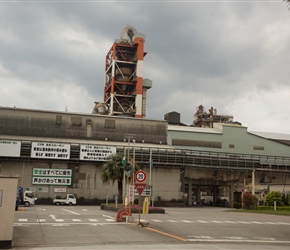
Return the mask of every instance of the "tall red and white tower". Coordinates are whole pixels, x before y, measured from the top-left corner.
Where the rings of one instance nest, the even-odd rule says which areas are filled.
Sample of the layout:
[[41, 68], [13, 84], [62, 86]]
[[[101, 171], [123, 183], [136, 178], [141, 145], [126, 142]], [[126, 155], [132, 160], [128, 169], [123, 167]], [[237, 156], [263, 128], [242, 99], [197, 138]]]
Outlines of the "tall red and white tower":
[[104, 103], [108, 110], [108, 115], [121, 115], [132, 116], [138, 118], [146, 118], [146, 91], [152, 87], [152, 81], [148, 79], [143, 79], [143, 73], [144, 57], [148, 53], [144, 52], [145, 35], [138, 33], [133, 26], [128, 25], [120, 32], [120, 39], [116, 40], [109, 51], [106, 56], [105, 67], [104, 92]]

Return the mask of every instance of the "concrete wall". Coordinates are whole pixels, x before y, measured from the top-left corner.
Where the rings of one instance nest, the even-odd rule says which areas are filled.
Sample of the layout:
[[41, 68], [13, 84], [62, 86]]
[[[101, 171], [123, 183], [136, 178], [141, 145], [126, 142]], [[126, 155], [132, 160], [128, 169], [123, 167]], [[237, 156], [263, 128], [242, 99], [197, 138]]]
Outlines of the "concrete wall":
[[[117, 181], [115, 184], [109, 183], [103, 183], [101, 179], [101, 165], [96, 166], [96, 164], [83, 164], [73, 165], [65, 163], [54, 163], [32, 162], [8, 162], [6, 161], [1, 163], [1, 174], [10, 175], [19, 175], [17, 186], [20, 186], [24, 188], [31, 188], [34, 190], [34, 194], [39, 198], [54, 198], [59, 195], [65, 195], [62, 193], [55, 192], [55, 188], [66, 188], [67, 193], [71, 193], [76, 194], [78, 198], [83, 197], [88, 199], [92, 199], [96, 198], [101, 199], [105, 199], [107, 195], [109, 199], [113, 199], [118, 194]], [[180, 170], [169, 167], [164, 167], [160, 168], [153, 168], [151, 175], [151, 183], [154, 187], [153, 196], [156, 201], [158, 196], [163, 200], [182, 199], [180, 175]], [[69, 168], [73, 169], [73, 182], [72, 186], [40, 185], [32, 185], [32, 174], [33, 168], [40, 168], [63, 169]], [[150, 183], [150, 173], [149, 168], [143, 167], [142, 169], [147, 173], [146, 185]], [[41, 188], [48, 191], [39, 191], [39, 188]]]
[[[183, 193], [181, 190], [180, 169], [178, 169], [170, 167], [163, 167], [161, 168], [153, 168], [151, 172], [151, 183], [153, 187], [153, 194], [154, 200], [157, 200], [159, 196], [160, 197], [162, 201], [163, 200], [169, 201], [173, 199], [182, 199]], [[150, 172], [149, 168], [145, 168], [143, 169], [147, 174], [146, 184], [150, 185]]]
[[17, 179], [16, 177], [0, 175], [0, 249], [10, 248], [12, 245], [13, 231], [14, 219], [15, 207], [16, 203], [17, 183]]
[[[117, 193], [118, 195], [117, 184], [116, 182], [113, 186], [111, 183], [103, 184], [100, 176], [101, 172], [101, 165], [96, 166], [96, 164], [79, 164], [57, 163], [36, 162], [16, 161], [18, 162], [10, 161], [5, 161], [1, 163], [1, 170], [0, 174], [5, 175], [18, 175], [18, 181], [17, 186], [20, 186], [24, 188], [32, 188], [35, 195], [39, 198], [54, 198], [59, 195], [65, 195], [62, 193], [55, 192], [55, 188], [66, 188], [67, 193], [71, 193], [76, 194], [78, 198], [82, 197], [90, 199], [98, 198], [99, 199], [105, 199], [107, 195], [112, 200]], [[72, 186], [43, 185], [32, 185], [32, 176], [33, 168], [61, 169], [65, 169], [69, 168], [72, 169]], [[42, 191], [38, 191], [40, 187]]]

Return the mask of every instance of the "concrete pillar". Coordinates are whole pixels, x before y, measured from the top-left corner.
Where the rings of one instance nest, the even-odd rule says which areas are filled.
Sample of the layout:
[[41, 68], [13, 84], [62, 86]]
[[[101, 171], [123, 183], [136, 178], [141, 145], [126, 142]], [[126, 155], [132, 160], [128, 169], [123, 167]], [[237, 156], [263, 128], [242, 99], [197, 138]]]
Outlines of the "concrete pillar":
[[200, 190], [200, 186], [197, 186], [197, 195], [196, 198], [197, 196], [196, 201], [197, 204], [201, 204], [201, 199]]
[[233, 181], [230, 182], [229, 191], [229, 205], [232, 209], [234, 206], [234, 185]]
[[188, 180], [188, 206], [192, 206], [192, 181], [189, 177]]
[[253, 170], [252, 173], [252, 195], [255, 195], [255, 170]]
[[0, 249], [8, 249], [12, 247], [13, 230], [14, 220], [14, 216], [16, 204], [17, 185], [18, 181], [17, 177], [9, 176], [0, 176]]

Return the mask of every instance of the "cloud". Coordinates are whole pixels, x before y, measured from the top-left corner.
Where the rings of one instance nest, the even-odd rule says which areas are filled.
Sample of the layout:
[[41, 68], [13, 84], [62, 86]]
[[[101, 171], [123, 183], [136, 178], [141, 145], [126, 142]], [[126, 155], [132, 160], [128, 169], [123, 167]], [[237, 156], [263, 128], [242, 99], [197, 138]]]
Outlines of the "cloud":
[[105, 56], [125, 25], [130, 24], [145, 35], [145, 50], [147, 54], [144, 61], [144, 77], [153, 80], [153, 87], [147, 92], [147, 118], [163, 119], [164, 114], [173, 111], [180, 112], [182, 123], [191, 124], [198, 105], [202, 103], [206, 109], [213, 107], [217, 109], [218, 113], [231, 115], [251, 130], [290, 133], [290, 129], [286, 125], [289, 121], [285, 111], [289, 105], [289, 94], [290, 89], [288, 72], [290, 43], [289, 12], [285, 3], [275, 2], [211, 2], [120, 2], [27, 2], [0, 3], [0, 105], [55, 110], [91, 113], [95, 101], [103, 101], [104, 72]]

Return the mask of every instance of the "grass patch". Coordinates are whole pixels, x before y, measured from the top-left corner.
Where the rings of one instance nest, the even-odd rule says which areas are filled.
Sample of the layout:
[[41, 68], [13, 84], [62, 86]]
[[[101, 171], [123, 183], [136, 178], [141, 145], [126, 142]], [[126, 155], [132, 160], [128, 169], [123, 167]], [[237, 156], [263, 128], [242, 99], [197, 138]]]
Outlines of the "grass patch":
[[285, 210], [280, 211], [268, 210], [257, 210], [251, 209], [253, 210], [240, 209], [236, 209], [234, 210], [226, 210], [226, 212], [231, 212], [248, 213], [265, 214], [277, 215], [290, 216], [290, 211], [285, 211]]

